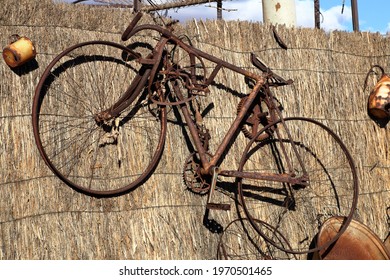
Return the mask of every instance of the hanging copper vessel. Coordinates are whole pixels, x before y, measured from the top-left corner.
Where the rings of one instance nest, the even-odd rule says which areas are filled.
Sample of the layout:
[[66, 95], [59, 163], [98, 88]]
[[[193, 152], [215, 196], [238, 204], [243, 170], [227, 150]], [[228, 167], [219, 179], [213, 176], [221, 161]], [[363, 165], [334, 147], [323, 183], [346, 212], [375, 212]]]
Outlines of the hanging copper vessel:
[[[379, 121], [385, 120], [390, 118], [390, 77], [387, 75], [382, 67], [378, 65], [373, 65], [369, 72], [370, 74], [374, 68], [380, 69], [381, 73], [381, 77], [374, 87], [372, 89], [369, 96], [367, 109], [370, 116], [372, 119]], [[367, 84], [367, 77], [366, 82]], [[367, 76], [368, 78], [368, 73]]]
[[10, 37], [11, 42], [3, 50], [3, 59], [5, 60], [6, 64], [13, 68], [17, 67], [35, 58], [36, 54], [36, 50], [34, 45], [30, 39], [26, 37], [22, 37], [16, 34]]

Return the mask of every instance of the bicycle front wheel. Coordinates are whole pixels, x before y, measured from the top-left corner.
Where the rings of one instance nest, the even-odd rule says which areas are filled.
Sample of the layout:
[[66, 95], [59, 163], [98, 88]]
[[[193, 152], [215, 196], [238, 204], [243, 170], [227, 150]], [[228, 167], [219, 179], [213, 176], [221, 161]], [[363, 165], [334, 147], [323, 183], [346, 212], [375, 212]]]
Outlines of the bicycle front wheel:
[[103, 122], [97, 121], [96, 116], [115, 105], [125, 93], [132, 81], [136, 83], [146, 83], [146, 81], [135, 78], [143, 69], [135, 58], [135, 53], [127, 47], [111, 42], [91, 41], [72, 46], [61, 53], [51, 62], [44, 72], [36, 89], [33, 103], [32, 118], [35, 139], [40, 153], [46, 163], [55, 174], [67, 184], [77, 190], [90, 195], [99, 196], [108, 196], [121, 194], [139, 185], [147, 179], [156, 165], [163, 149], [166, 132], [166, 108], [157, 106], [148, 101], [147, 91], [141, 91], [130, 105], [121, 112], [119, 116]]
[[[345, 230], [351, 220], [357, 205], [358, 185], [356, 169], [351, 156], [339, 137], [326, 126], [312, 119], [300, 118], [287, 118], [266, 126], [259, 134], [270, 131], [270, 136], [259, 142], [252, 139], [245, 149], [240, 164], [239, 171], [254, 172], [278, 177], [289, 176], [293, 178], [305, 178], [303, 183], [288, 183], [284, 180], [259, 180], [244, 178], [239, 179], [238, 185], [239, 197], [245, 213], [258, 233], [275, 246], [289, 253], [300, 254], [310, 253], [330, 246]], [[325, 245], [317, 246], [315, 237], [322, 223], [331, 216], [344, 216], [345, 220], [337, 235]], [[282, 248], [273, 240], [273, 236], [262, 230], [254, 220], [264, 221], [286, 237], [291, 247], [287, 248]]]

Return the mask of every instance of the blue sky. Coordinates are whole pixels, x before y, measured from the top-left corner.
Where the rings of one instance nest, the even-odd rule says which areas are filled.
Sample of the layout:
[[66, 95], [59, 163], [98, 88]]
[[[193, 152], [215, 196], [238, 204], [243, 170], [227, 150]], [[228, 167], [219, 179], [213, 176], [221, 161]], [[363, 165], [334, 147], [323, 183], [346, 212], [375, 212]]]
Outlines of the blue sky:
[[[358, 7], [359, 27], [360, 31], [378, 32], [385, 34], [390, 31], [390, 14], [387, 8], [390, 0], [358, 0]], [[322, 15], [321, 27], [327, 31], [334, 30], [339, 30], [352, 31], [351, 0], [320, 0], [320, 8]], [[235, 20], [262, 21], [262, 0], [227, 0], [223, 2], [223, 7], [233, 11], [223, 11], [223, 17], [226, 20]], [[173, 9], [168, 11], [168, 15], [183, 22], [192, 18], [203, 19], [212, 19], [216, 18], [215, 2], [210, 2], [210, 4], [204, 4], [187, 8]], [[296, 0], [297, 25], [305, 27], [314, 27], [314, 0]], [[345, 2], [344, 12], [342, 13], [342, 5]], [[164, 0], [154, 0], [154, 2], [164, 2]], [[67, 2], [73, 0], [61, 0]]]

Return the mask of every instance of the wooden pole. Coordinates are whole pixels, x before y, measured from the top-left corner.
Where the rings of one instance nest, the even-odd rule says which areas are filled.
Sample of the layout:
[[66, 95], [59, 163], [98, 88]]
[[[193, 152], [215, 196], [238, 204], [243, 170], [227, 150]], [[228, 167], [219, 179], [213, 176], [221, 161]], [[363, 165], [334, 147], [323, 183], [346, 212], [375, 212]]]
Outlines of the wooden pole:
[[314, 10], [315, 24], [315, 28], [320, 29], [320, 0], [314, 0]]
[[217, 0], [217, 19], [222, 19], [222, 0]]
[[140, 5], [141, 7], [140, 3], [141, 4], [140, 2], [142, 1], [138, 0], [134, 0], [133, 8], [134, 12], [135, 13], [140, 11]]
[[359, 27], [358, 12], [358, 7], [357, 0], [351, 0], [352, 17], [353, 25], [353, 30], [358, 32], [359, 31]]

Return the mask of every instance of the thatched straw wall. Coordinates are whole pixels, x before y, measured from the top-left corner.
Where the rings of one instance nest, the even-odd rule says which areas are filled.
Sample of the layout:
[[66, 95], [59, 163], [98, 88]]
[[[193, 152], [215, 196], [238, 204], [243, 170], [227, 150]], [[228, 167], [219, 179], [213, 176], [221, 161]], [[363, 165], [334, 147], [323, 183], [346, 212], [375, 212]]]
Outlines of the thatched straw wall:
[[[219, 236], [210, 232], [202, 223], [206, 197], [196, 196], [184, 189], [181, 172], [184, 162], [189, 153], [179, 126], [169, 125], [168, 137], [162, 162], [148, 182], [131, 193], [116, 198], [98, 199], [77, 193], [59, 181], [44, 164], [36, 149], [31, 126], [31, 111], [34, 89], [45, 67], [53, 57], [67, 46], [81, 41], [100, 39], [117, 41], [132, 16], [130, 10], [63, 5], [54, 5], [48, 0], [20, 0], [16, 6], [13, 0], [4, 0], [0, 14], [0, 43], [7, 46], [9, 35], [17, 33], [31, 38], [37, 46], [37, 67], [13, 71], [2, 62], [0, 66], [1, 79], [0, 90], [0, 228], [0, 259], [215, 259]], [[295, 80], [294, 86], [278, 90], [277, 95], [284, 107], [285, 115], [310, 117], [323, 121], [339, 134], [350, 150], [358, 167], [360, 187], [358, 218], [370, 227], [383, 239], [389, 231], [386, 210], [390, 205], [390, 158], [389, 127], [380, 128], [367, 116], [366, 107], [368, 91], [362, 91], [365, 75], [372, 64], [380, 64], [390, 71], [389, 59], [390, 49], [389, 39], [376, 34], [335, 32], [328, 34], [320, 30], [277, 28], [278, 33], [288, 46], [288, 50], [281, 49], [273, 37], [270, 26], [255, 23], [239, 22], [192, 22], [177, 29], [191, 37], [196, 47], [244, 67], [251, 67], [248, 54], [252, 51], [282, 76]], [[236, 112], [238, 99], [234, 96], [228, 98], [217, 89], [208, 101], [216, 105], [205, 119], [213, 137], [212, 145], [218, 142], [218, 136], [222, 135]], [[246, 92], [244, 80], [222, 73], [222, 79], [227, 86]], [[213, 213], [213, 217], [225, 225], [236, 217], [233, 212]], [[235, 165], [240, 156], [240, 145], [234, 145], [229, 160]]]

